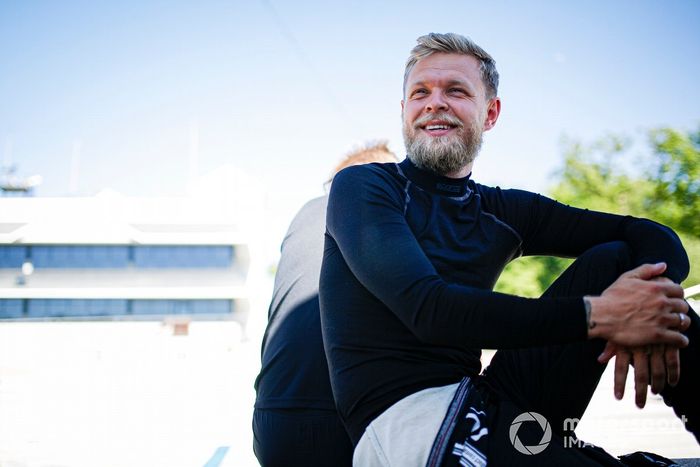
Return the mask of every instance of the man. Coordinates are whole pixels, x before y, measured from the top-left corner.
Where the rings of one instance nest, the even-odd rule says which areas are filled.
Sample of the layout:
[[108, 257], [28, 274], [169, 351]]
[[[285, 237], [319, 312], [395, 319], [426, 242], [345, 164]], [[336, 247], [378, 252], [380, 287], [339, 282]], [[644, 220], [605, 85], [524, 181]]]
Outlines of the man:
[[[454, 34], [430, 34], [419, 39], [406, 64], [402, 110], [407, 159], [399, 164], [374, 164], [346, 169], [335, 177], [328, 204], [326, 241], [320, 287], [322, 330], [336, 404], [355, 446], [354, 465], [463, 465], [615, 465], [617, 460], [596, 449], [566, 449], [563, 442], [568, 420], [581, 418], [603, 371], [597, 357], [608, 359], [617, 351], [621, 363], [628, 351], [634, 351], [639, 405], [650, 381], [646, 368], [651, 358], [651, 382], [698, 436], [698, 409], [691, 399], [697, 383], [699, 317], [689, 309], [678, 284], [688, 273], [688, 259], [675, 233], [651, 221], [572, 208], [533, 193], [487, 187], [470, 180], [473, 162], [480, 148], [483, 132], [495, 127], [502, 105], [497, 95], [498, 77], [494, 60], [470, 39]], [[519, 256], [545, 254], [579, 258], [538, 300], [493, 293], [492, 288], [506, 263]], [[488, 369], [480, 375], [480, 348], [500, 348]], [[678, 357], [684, 371], [678, 380]], [[659, 349], [648, 355], [644, 349]], [[620, 365], [618, 376], [627, 370]]]
[[[269, 320], [262, 344], [262, 367], [254, 385], [257, 393], [253, 421], [255, 453], [262, 466], [300, 466], [339, 467], [352, 465], [352, 444], [335, 410], [321, 336], [318, 297], [318, 283], [323, 252], [323, 236], [325, 229], [325, 215], [328, 197], [324, 196], [310, 201], [301, 209], [292, 222], [281, 247], [281, 256], [276, 275], [272, 300], [269, 309]], [[372, 162], [396, 162], [396, 158], [384, 142], [380, 142], [361, 148], [347, 155], [334, 170], [334, 174], [347, 166]]]

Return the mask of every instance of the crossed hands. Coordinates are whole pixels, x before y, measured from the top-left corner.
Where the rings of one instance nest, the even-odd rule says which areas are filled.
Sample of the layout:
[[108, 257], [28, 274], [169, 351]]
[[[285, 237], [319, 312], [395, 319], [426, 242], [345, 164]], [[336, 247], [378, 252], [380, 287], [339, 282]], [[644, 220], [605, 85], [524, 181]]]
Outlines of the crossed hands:
[[687, 316], [688, 306], [683, 297], [683, 288], [661, 275], [667, 267], [664, 263], [642, 265], [623, 274], [598, 297], [587, 297], [592, 306], [589, 327], [589, 337], [600, 337], [608, 339], [606, 346], [598, 361], [605, 364], [615, 355], [614, 391], [616, 399], [622, 399], [624, 391], [629, 365], [633, 364], [635, 375], [635, 403], [640, 408], [645, 407], [648, 385], [656, 395], [668, 384], [675, 387], [680, 377], [680, 364], [679, 349], [688, 345], [687, 337], [681, 334], [691, 323]]

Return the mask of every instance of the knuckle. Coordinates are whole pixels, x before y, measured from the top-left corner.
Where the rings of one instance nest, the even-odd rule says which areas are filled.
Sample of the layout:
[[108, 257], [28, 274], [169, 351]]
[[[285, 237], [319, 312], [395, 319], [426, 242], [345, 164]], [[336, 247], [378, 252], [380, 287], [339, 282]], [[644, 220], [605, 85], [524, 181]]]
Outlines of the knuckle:
[[652, 301], [652, 304], [655, 309], [664, 309], [668, 308], [669, 304], [669, 302], [668, 298], [662, 295], [656, 295]]

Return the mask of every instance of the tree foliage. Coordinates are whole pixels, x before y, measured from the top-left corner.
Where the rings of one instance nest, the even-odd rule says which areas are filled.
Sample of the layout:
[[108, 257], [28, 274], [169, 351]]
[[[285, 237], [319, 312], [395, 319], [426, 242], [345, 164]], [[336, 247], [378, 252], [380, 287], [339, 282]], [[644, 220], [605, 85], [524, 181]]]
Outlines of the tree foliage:
[[650, 200], [649, 210], [660, 221], [687, 235], [700, 239], [700, 128], [697, 132], [687, 134], [669, 129], [659, 129], [651, 132], [650, 139], [656, 158], [651, 168], [651, 175], [657, 180]]
[[[558, 180], [549, 195], [563, 203], [590, 209], [649, 218], [673, 228], [679, 235], [691, 259], [691, 274], [683, 284], [685, 287], [700, 283], [700, 128], [694, 132], [684, 132], [668, 128], [659, 128], [648, 131], [641, 152], [636, 150], [633, 139], [617, 135], [609, 135], [588, 146], [574, 140], [565, 142], [563, 169], [556, 176]], [[526, 296], [539, 296], [571, 261], [562, 259], [530, 257], [517, 260], [507, 267], [496, 286], [496, 290]]]

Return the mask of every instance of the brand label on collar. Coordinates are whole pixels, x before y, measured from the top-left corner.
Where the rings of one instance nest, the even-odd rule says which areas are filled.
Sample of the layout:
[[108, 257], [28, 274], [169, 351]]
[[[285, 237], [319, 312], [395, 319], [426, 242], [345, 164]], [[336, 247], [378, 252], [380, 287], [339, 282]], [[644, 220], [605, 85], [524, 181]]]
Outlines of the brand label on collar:
[[439, 190], [445, 191], [453, 193], [457, 193], [461, 191], [461, 187], [457, 185], [453, 185], [442, 183], [437, 183], [435, 187]]

